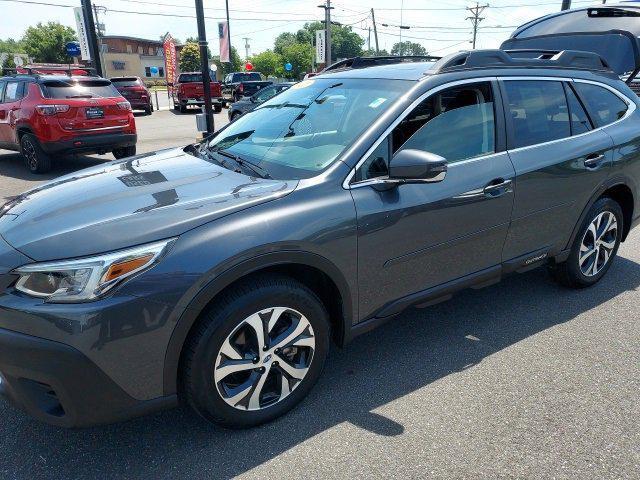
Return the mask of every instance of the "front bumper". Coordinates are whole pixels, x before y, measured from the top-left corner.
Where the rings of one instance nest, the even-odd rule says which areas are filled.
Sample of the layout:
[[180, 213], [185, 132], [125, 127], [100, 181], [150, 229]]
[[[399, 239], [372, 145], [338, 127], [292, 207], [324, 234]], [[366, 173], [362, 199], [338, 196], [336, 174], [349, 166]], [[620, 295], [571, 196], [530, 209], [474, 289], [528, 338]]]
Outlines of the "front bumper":
[[115, 148], [126, 147], [135, 145], [137, 141], [137, 135], [124, 133], [103, 133], [105, 134], [79, 135], [71, 140], [51, 142], [41, 142], [41, 146], [44, 151], [49, 154], [87, 153], [106, 152], [112, 151]]
[[51, 424], [67, 427], [82, 427], [119, 421], [160, 409], [177, 405], [176, 395], [144, 401], [137, 400], [127, 394], [97, 366], [78, 350], [61, 343], [15, 332], [0, 328], [0, 394], [34, 417]]

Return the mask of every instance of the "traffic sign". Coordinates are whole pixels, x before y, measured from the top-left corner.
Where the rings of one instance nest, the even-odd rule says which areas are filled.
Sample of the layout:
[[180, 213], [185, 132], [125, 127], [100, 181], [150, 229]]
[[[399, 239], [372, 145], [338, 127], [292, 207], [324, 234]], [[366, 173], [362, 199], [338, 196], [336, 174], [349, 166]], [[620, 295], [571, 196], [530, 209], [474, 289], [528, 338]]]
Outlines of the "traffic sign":
[[70, 42], [65, 45], [66, 51], [67, 54], [71, 57], [79, 57], [81, 54], [81, 49], [79, 43], [75, 42]]

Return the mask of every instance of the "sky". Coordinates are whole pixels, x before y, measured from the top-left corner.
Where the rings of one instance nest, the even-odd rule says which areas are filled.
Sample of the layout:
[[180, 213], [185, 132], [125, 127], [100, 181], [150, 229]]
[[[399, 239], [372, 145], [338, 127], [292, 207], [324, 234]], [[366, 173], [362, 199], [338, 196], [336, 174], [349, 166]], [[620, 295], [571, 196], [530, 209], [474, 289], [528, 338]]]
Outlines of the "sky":
[[[369, 29], [372, 25], [370, 8], [375, 10], [380, 48], [390, 51], [393, 44], [402, 39], [422, 44], [430, 54], [441, 55], [471, 48], [472, 28], [466, 8], [476, 3], [464, 0], [333, 0], [332, 20], [350, 26], [365, 39], [365, 49], [370, 38], [372, 49], [374, 45], [373, 29], [369, 38]], [[295, 32], [307, 22], [324, 19], [324, 10], [318, 7], [322, 0], [229, 0], [232, 43], [238, 50], [241, 56], [245, 56], [245, 37], [250, 39], [250, 55], [272, 48], [275, 37], [282, 32]], [[168, 31], [179, 40], [197, 36], [194, 0], [94, 0], [94, 4], [100, 6], [99, 20], [105, 25], [106, 34], [131, 36], [156, 39]], [[518, 26], [534, 18], [560, 10], [561, 0], [487, 0], [479, 4], [490, 4], [482, 13], [476, 48], [496, 48]], [[0, 38], [20, 38], [27, 27], [38, 22], [56, 21], [75, 28], [72, 6], [80, 6], [80, 0], [0, 0]], [[213, 55], [218, 53], [217, 22], [225, 19], [225, 2], [221, 0], [204, 0], [207, 33]], [[589, 0], [573, 0], [573, 7], [602, 3]], [[411, 28], [400, 30], [400, 24]], [[57, 5], [42, 5], [37, 2]]]

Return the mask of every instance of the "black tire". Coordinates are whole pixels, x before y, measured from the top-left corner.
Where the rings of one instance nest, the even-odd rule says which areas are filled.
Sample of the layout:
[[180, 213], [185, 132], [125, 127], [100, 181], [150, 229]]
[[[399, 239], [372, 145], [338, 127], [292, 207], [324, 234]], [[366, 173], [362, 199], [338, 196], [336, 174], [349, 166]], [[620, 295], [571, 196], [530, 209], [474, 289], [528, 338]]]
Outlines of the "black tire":
[[[551, 271], [556, 280], [563, 285], [572, 288], [584, 288], [596, 284], [607, 272], [614, 260], [620, 244], [624, 227], [624, 218], [622, 210], [619, 204], [611, 198], [604, 197], [596, 201], [589, 211], [578, 232], [572, 246], [570, 255], [565, 262], [551, 266]], [[616, 225], [615, 232], [611, 231], [605, 239], [608, 243], [614, 245], [610, 250], [602, 245], [595, 247], [591, 250], [587, 247], [583, 254], [583, 259], [587, 258], [581, 266], [580, 257], [583, 243], [590, 245], [591, 231], [589, 226], [602, 214], [606, 215], [610, 213], [615, 217]], [[587, 271], [585, 275], [584, 269], [589, 270], [588, 262], [596, 262], [596, 268], [601, 265], [596, 273]], [[591, 251], [595, 251], [595, 255], [588, 259], [587, 254]], [[606, 226], [602, 225], [603, 233]]]
[[186, 105], [180, 105], [179, 108], [180, 113], [185, 113], [187, 112], [187, 108]]
[[28, 170], [34, 174], [40, 174], [48, 172], [51, 170], [52, 164], [51, 158], [41, 147], [36, 137], [31, 134], [24, 134], [20, 140], [20, 144], [21, 152], [25, 159], [25, 164]]
[[180, 105], [174, 103], [173, 107], [174, 111], [180, 111]]
[[[284, 414], [300, 402], [312, 388], [322, 372], [329, 346], [329, 329], [328, 314], [322, 303], [312, 291], [302, 284], [287, 277], [274, 275], [255, 277], [227, 292], [204, 312], [191, 333], [185, 345], [181, 362], [181, 396], [196, 412], [209, 421], [231, 428], [247, 428], [270, 421]], [[259, 410], [242, 409], [233, 406], [223, 399], [214, 376], [216, 362], [228, 337], [244, 325], [244, 320], [257, 313], [278, 306], [292, 309], [302, 314], [311, 326], [315, 342], [306, 374], [299, 383], [295, 384], [288, 395], [262, 407], [262, 396], [258, 395]], [[245, 400], [254, 393], [258, 385], [251, 378], [259, 377], [261, 373], [251, 365], [247, 371], [249, 393]], [[265, 376], [276, 375], [285, 378], [277, 361]], [[264, 358], [271, 357], [267, 351]]]
[[213, 107], [215, 113], [220, 113], [222, 110], [222, 105], [218, 103], [219, 104], [214, 104]]
[[132, 146], [124, 147], [120, 147], [113, 150], [112, 153], [115, 158], [118, 159], [134, 156], [136, 155], [136, 146], [134, 145]]
[[153, 112], [153, 107], [154, 106], [150, 105], [149, 106], [145, 108], [145, 114], [147, 115], [151, 115]]

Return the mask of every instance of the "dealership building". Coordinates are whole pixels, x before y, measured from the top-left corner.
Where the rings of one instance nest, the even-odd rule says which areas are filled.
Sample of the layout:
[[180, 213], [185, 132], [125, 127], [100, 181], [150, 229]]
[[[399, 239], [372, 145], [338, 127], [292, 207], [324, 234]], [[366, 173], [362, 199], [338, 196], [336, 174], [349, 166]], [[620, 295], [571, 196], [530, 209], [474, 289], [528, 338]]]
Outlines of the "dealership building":
[[[137, 76], [146, 81], [165, 80], [165, 61], [162, 41], [145, 39], [135, 37], [111, 35], [101, 36], [102, 60], [105, 77], [130, 76]], [[182, 46], [177, 44], [176, 48], [178, 61]]]

